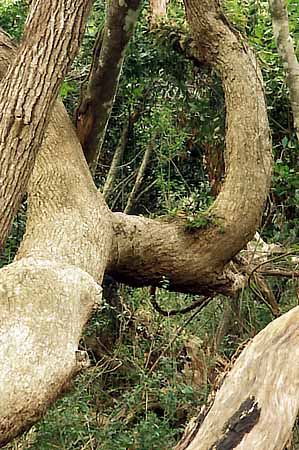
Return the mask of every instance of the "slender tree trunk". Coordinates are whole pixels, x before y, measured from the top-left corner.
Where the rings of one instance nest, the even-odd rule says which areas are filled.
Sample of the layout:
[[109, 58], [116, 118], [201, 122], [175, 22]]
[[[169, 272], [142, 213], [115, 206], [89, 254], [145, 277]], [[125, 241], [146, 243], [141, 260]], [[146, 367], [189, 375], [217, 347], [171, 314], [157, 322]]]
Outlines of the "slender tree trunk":
[[106, 23], [104, 29], [95, 49], [94, 54], [95, 61], [93, 63], [86, 92], [76, 112], [76, 123], [78, 135], [87, 161], [93, 174], [95, 173], [96, 167], [103, 143], [108, 123], [118, 86], [119, 80], [127, 46], [132, 35], [139, 15], [141, 4], [141, 0], [130, 0], [126, 1], [110, 0], [108, 7], [108, 13]]
[[289, 32], [288, 14], [286, 0], [269, 0], [269, 4], [271, 13], [274, 35], [277, 45], [278, 51], [283, 63], [286, 74], [287, 84], [289, 89], [291, 105], [295, 130], [298, 141], [299, 141], [299, 64], [295, 52], [292, 39]]
[[151, 24], [154, 28], [160, 20], [165, 18], [167, 13], [167, 0], [150, 0], [151, 16]]
[[120, 138], [118, 144], [114, 153], [110, 168], [102, 191], [105, 199], [107, 202], [112, 192], [113, 187], [115, 183], [117, 176], [118, 169], [124, 153], [126, 146], [128, 142], [129, 132], [133, 129], [134, 125], [140, 117], [143, 112], [144, 108], [144, 102], [146, 101], [147, 93], [146, 92], [139, 104], [133, 112], [129, 115], [128, 122], [124, 124]]
[[109, 170], [103, 189], [103, 196], [107, 202], [112, 192], [113, 188], [116, 180], [119, 166], [122, 160], [123, 156], [128, 141], [128, 137], [130, 125], [129, 121], [123, 125], [122, 133], [115, 151], [113, 157]]
[[218, 353], [224, 338], [232, 328], [236, 319], [236, 313], [238, 313], [237, 309], [239, 305], [237, 303], [237, 299], [233, 298], [228, 300], [224, 302], [222, 316], [220, 321], [217, 327], [214, 340], [214, 353]]
[[155, 147], [155, 141], [157, 134], [158, 133], [154, 133], [154, 135], [151, 139], [151, 140], [147, 146], [140, 166], [137, 175], [133, 188], [129, 195], [126, 206], [124, 210], [125, 215], [126, 214], [130, 214], [134, 205], [134, 203], [136, 199], [137, 194], [142, 184], [143, 179], [149, 163], [150, 159]]
[[85, 24], [92, 0], [56, 0], [46, 3], [34, 0], [26, 24], [22, 42], [10, 67], [0, 85], [1, 95], [0, 104], [0, 248], [3, 247], [26, 187], [29, 177], [34, 165], [35, 158], [42, 140], [48, 119], [49, 113], [57, 96], [63, 78], [78, 50]]
[[220, 145], [218, 145], [207, 143], [203, 143], [204, 152], [205, 158], [205, 168], [206, 168], [209, 181], [211, 188], [211, 194], [216, 197], [219, 193], [221, 189], [223, 179], [225, 171], [224, 162], [224, 157], [222, 149]]

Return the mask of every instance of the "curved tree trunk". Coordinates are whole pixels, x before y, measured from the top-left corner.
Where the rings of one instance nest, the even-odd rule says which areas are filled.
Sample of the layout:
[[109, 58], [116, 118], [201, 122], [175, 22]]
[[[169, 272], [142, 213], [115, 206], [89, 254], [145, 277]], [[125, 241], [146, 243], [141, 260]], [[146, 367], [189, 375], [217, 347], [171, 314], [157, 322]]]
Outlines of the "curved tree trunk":
[[100, 301], [101, 283], [111, 240], [108, 209], [99, 196], [91, 178], [73, 128], [62, 105], [55, 106], [47, 135], [30, 179], [28, 199], [29, 206], [26, 232], [15, 262], [0, 271], [1, 285], [0, 368], [0, 443], [3, 445], [38, 419], [48, 405], [61, 391], [70, 378], [80, 367], [78, 344], [83, 327], [95, 304]]
[[1, 96], [0, 103], [0, 249], [4, 244], [11, 227], [13, 220], [26, 188], [27, 182], [33, 167], [36, 155], [42, 140], [50, 112], [58, 93], [60, 86], [69, 67], [78, 50], [91, 4], [91, 0], [53, 0], [46, 5], [42, 2], [36, 0], [32, 3], [30, 12], [26, 24], [22, 42], [10, 67], [0, 85]]
[[[0, 271], [1, 299], [0, 342], [0, 446], [4, 444], [29, 427], [42, 415], [46, 408], [64, 388], [68, 381], [84, 362], [78, 349], [78, 344], [84, 325], [90, 314], [95, 303], [100, 301], [101, 291], [100, 287], [111, 241], [108, 208], [98, 193], [94, 185], [74, 129], [62, 104], [57, 101], [41, 150], [38, 154], [28, 187], [28, 216], [26, 232], [15, 262]], [[13, 48], [6, 36], [0, 33], [0, 74], [4, 74], [13, 55]]]
[[226, 264], [235, 254], [239, 252], [252, 237], [260, 222], [261, 214], [270, 185], [272, 165], [272, 153], [262, 80], [257, 61], [252, 52], [222, 20], [220, 11], [214, 2], [185, 0], [187, 15], [193, 33], [197, 51], [197, 57], [209, 62], [220, 74], [223, 84], [226, 106], [226, 169], [225, 178], [221, 191], [209, 211], [210, 226], [187, 231], [184, 220], [155, 221], [150, 219], [119, 214], [114, 214], [115, 246], [111, 254], [107, 270], [118, 280], [140, 286], [147, 284], [157, 285], [166, 278], [171, 289], [186, 292], [197, 293], [201, 292], [210, 293], [214, 291], [229, 293], [239, 289], [244, 280], [238, 273], [237, 277]]

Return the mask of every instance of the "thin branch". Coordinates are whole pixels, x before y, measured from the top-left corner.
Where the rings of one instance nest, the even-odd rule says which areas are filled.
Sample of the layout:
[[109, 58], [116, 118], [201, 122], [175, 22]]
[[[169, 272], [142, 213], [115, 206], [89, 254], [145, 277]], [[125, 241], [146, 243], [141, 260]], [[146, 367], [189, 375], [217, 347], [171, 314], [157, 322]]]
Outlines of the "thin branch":
[[103, 195], [106, 201], [108, 200], [111, 194], [117, 175], [124, 152], [128, 141], [129, 129], [130, 125], [129, 122], [126, 122], [123, 127], [121, 135], [117, 146], [114, 153], [112, 161], [110, 167], [103, 189]]
[[161, 308], [157, 301], [156, 296], [156, 288], [157, 287], [153, 286], [150, 289], [150, 300], [152, 305], [157, 312], [166, 317], [172, 316], [180, 314], [185, 314], [193, 310], [202, 305], [203, 302], [205, 301], [206, 297], [201, 298], [184, 308], [177, 310], [165, 310]]
[[262, 270], [258, 272], [261, 273], [265, 276], [283, 277], [290, 278], [298, 278], [299, 276], [299, 271], [297, 270], [276, 269], [262, 269]]
[[128, 198], [126, 208], [125, 206], [124, 213], [129, 215], [131, 211], [135, 202], [136, 196], [139, 190], [141, 185], [147, 168], [152, 154], [154, 150], [155, 144], [155, 140], [157, 136], [157, 132], [155, 132], [149, 143], [146, 148], [143, 158], [142, 162], [139, 168], [134, 186]]
[[209, 297], [204, 300], [196, 311], [186, 320], [185, 320], [181, 326], [177, 327], [174, 333], [173, 337], [168, 344], [162, 351], [159, 356], [151, 367], [149, 373], [153, 373], [154, 370], [159, 362], [164, 356], [168, 350], [173, 344], [180, 334], [185, 328], [195, 317], [204, 307], [208, 305], [208, 304], [213, 298], [214, 297]]

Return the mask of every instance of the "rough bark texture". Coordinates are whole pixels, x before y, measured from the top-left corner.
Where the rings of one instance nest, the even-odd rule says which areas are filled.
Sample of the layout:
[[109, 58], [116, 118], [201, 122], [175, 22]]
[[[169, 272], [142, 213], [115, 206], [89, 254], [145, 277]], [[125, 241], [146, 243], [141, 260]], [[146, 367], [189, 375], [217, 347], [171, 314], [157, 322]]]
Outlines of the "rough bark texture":
[[87, 160], [93, 174], [97, 165], [98, 159], [102, 146], [106, 129], [111, 112], [125, 55], [126, 49], [131, 36], [132, 36], [139, 13], [141, 4], [141, 0], [130, 0], [126, 1], [110, 0], [108, 7], [108, 14], [106, 24], [103, 31], [103, 37], [99, 41], [99, 49], [95, 48], [94, 56], [94, 60], [86, 92], [82, 101], [76, 113], [77, 132]]
[[1, 95], [0, 102], [0, 248], [2, 247], [10, 230], [12, 222], [25, 190], [28, 179], [34, 164], [35, 157], [43, 136], [49, 113], [57, 96], [62, 80], [78, 49], [91, 3], [91, 0], [53, 0], [46, 5], [37, 0], [32, 3], [25, 28], [23, 40], [17, 52], [14, 60], [0, 85]]
[[292, 39], [289, 32], [288, 15], [286, 0], [269, 0], [269, 4], [271, 13], [274, 35], [276, 41], [279, 54], [282, 60], [286, 75], [290, 96], [291, 106], [293, 114], [294, 126], [297, 138], [299, 142], [299, 65], [294, 48]]
[[101, 283], [111, 238], [108, 209], [99, 196], [92, 181], [73, 128], [62, 105], [57, 104], [47, 134], [29, 183], [29, 212], [26, 233], [15, 262], [0, 272], [3, 281], [1, 293], [1, 308], [0, 351], [1, 373], [0, 443], [4, 443], [34, 422], [63, 388], [67, 381], [77, 369], [76, 354], [83, 325], [91, 312], [93, 305], [99, 301], [100, 288], [97, 282]]
[[213, 404], [195, 437], [193, 435], [190, 443], [190, 433], [186, 434], [182, 441], [176, 446], [176, 450], [209, 450], [213, 449], [222, 450], [226, 449], [247, 450], [283, 450], [290, 436], [299, 408], [298, 383], [299, 359], [299, 335], [298, 331], [299, 307], [296, 307], [281, 317], [275, 320], [256, 336], [241, 354], [230, 373], [226, 377], [218, 393]]
[[86, 272], [67, 264], [60, 264], [53, 260], [26, 258], [14, 263], [1, 270], [0, 275], [1, 289], [0, 293], [1, 315], [0, 338], [0, 446], [4, 445], [19, 433], [28, 429], [45, 411], [47, 407], [57, 396], [76, 372], [82, 368], [78, 343], [85, 323], [95, 302], [101, 299], [101, 289], [93, 279]]

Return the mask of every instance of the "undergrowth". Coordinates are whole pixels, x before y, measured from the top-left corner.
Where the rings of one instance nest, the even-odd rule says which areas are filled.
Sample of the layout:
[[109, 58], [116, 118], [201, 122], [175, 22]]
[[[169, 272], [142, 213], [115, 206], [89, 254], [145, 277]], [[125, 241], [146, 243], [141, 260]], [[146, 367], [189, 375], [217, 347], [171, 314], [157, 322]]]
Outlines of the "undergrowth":
[[[80, 346], [89, 353], [90, 367], [79, 375], [69, 387], [68, 391], [28, 433], [6, 446], [6, 450], [19, 449], [51, 450], [56, 449], [150, 450], [154, 449], [161, 450], [171, 449], [180, 438], [185, 426], [192, 417], [197, 415], [201, 406], [207, 403], [210, 392], [217, 387], [222, 376], [230, 367], [229, 361], [237, 355], [251, 338], [273, 318], [265, 305], [253, 298], [251, 292], [245, 291], [239, 299], [232, 301], [218, 296], [189, 323], [184, 326], [193, 312], [183, 316], [163, 317], [153, 310], [148, 290], [121, 288], [120, 306], [115, 307], [105, 302], [90, 320]], [[157, 293], [159, 304], [165, 309], [179, 309], [195, 300], [190, 296], [169, 293], [161, 289]], [[299, 284], [293, 282], [284, 287], [284, 296], [281, 300], [282, 309], [286, 310], [297, 304], [294, 293]]]

